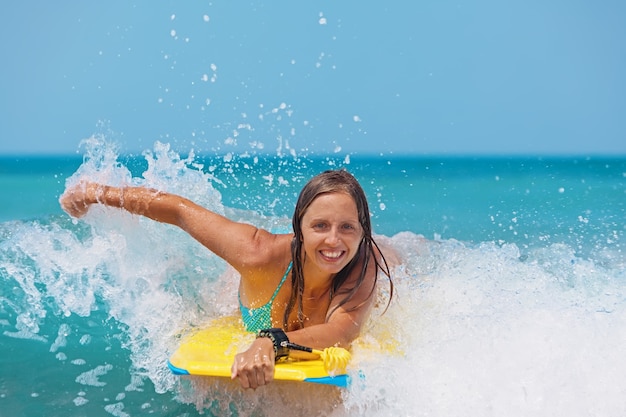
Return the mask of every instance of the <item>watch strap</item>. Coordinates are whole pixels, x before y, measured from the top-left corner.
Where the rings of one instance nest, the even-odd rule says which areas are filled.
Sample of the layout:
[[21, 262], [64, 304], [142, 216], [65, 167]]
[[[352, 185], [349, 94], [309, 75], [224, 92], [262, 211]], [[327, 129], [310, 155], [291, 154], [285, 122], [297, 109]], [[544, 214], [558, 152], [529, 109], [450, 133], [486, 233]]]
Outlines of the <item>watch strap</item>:
[[282, 329], [278, 328], [270, 328], [268, 329], [260, 329], [257, 335], [257, 338], [268, 338], [272, 341], [274, 349], [275, 355], [275, 362], [282, 358], [289, 356], [289, 340], [286, 334]]

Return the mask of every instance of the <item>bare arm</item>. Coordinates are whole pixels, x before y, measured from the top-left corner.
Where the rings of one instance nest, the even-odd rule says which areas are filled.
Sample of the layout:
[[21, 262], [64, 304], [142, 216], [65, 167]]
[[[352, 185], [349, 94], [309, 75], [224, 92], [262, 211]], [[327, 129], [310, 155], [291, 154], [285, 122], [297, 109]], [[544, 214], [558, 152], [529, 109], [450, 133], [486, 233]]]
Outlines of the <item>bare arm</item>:
[[[352, 342], [358, 335], [369, 314], [374, 303], [374, 297], [371, 291], [374, 285], [373, 267], [368, 270], [366, 280], [351, 300], [334, 311], [326, 323], [311, 326], [287, 333], [289, 340], [294, 343], [318, 349], [322, 349], [333, 346], [348, 348]], [[266, 338], [255, 339], [247, 351], [237, 354], [232, 367], [232, 378], [238, 378], [243, 388], [254, 388], [272, 382], [274, 373], [274, 355], [273, 346], [270, 340]], [[292, 350], [289, 357], [301, 359], [312, 359], [318, 355]], [[331, 309], [342, 299], [340, 294], [331, 305]]]
[[143, 187], [114, 187], [91, 183], [81, 183], [65, 191], [60, 198], [60, 204], [67, 213], [75, 217], [83, 217], [92, 204], [102, 204], [106, 206], [120, 208], [130, 213], [144, 216], [156, 221], [177, 226], [184, 230], [206, 247], [232, 265], [241, 272], [253, 268], [271, 257], [271, 241], [275, 239], [274, 235], [250, 225], [232, 221], [227, 218], [198, 205], [183, 197]]
[[[374, 285], [374, 276], [369, 274], [365, 281], [350, 301], [334, 310], [332, 314], [325, 323], [306, 327], [293, 331], [287, 333], [290, 340], [295, 343], [318, 349], [322, 349], [333, 346], [349, 348], [353, 340], [359, 336], [362, 327], [368, 318], [375, 301], [375, 296], [372, 291]], [[340, 303], [343, 298], [343, 294], [339, 293], [334, 299], [328, 310], [331, 311]]]

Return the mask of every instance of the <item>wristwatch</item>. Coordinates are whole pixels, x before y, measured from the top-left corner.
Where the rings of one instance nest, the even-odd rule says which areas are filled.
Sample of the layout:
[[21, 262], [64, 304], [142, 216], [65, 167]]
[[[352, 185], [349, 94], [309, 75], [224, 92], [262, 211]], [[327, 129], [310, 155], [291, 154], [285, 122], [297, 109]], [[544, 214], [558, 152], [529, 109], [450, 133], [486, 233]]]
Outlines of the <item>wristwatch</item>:
[[282, 358], [289, 356], [289, 347], [288, 349], [289, 340], [286, 334], [282, 329], [278, 328], [271, 328], [267, 329], [263, 329], [258, 331], [257, 338], [268, 338], [272, 341], [274, 349], [275, 355], [275, 362]]

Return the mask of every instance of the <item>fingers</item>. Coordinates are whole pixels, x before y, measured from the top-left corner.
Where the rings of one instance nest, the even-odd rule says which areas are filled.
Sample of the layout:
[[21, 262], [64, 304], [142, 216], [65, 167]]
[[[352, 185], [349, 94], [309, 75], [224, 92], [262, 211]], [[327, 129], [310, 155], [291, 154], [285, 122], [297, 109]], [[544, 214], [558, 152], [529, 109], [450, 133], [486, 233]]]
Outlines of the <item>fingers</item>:
[[83, 216], [87, 212], [87, 207], [85, 203], [81, 200], [74, 199], [72, 195], [65, 194], [60, 198], [60, 203], [63, 210], [71, 216], [78, 218]]
[[243, 388], [250, 388], [255, 389], [259, 387], [273, 382], [274, 364], [267, 355], [263, 358], [256, 357], [251, 360], [243, 353], [237, 355], [233, 364], [231, 378], [233, 379], [238, 378], [240, 383]]
[[76, 192], [72, 191], [68, 191], [63, 194], [59, 200], [61, 206], [63, 210], [71, 216], [78, 218], [83, 216], [87, 211], [88, 207], [83, 200]]
[[247, 351], [237, 354], [231, 370], [231, 379], [238, 378], [240, 383], [243, 388], [250, 388], [254, 389], [272, 382], [274, 378], [274, 366], [273, 347], [260, 343], [254, 343]]
[[88, 210], [89, 206], [87, 202], [87, 195], [86, 197], [88, 183], [81, 182], [65, 190], [65, 191], [58, 200], [63, 210], [71, 216], [78, 218], [84, 216]]

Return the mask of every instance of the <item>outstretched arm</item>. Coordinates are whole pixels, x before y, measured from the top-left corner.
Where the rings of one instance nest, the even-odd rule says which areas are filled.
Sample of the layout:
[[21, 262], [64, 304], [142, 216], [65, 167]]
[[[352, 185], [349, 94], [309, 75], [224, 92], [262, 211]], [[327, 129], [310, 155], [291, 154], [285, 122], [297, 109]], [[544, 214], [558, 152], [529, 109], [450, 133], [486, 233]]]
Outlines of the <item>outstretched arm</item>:
[[130, 213], [147, 217], [156, 221], [180, 227], [210, 250], [227, 261], [241, 272], [256, 266], [261, 259], [268, 255], [267, 250], [274, 235], [250, 225], [233, 221], [196, 204], [184, 197], [143, 187], [116, 187], [87, 182], [83, 182], [66, 190], [59, 200], [62, 207], [70, 216], [81, 217], [86, 214], [92, 204], [101, 204], [106, 206], [120, 208]]

